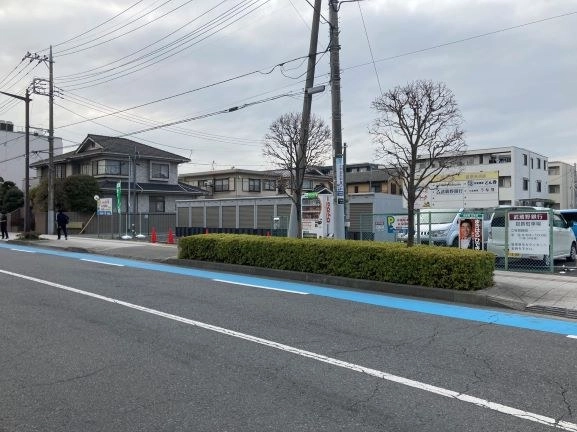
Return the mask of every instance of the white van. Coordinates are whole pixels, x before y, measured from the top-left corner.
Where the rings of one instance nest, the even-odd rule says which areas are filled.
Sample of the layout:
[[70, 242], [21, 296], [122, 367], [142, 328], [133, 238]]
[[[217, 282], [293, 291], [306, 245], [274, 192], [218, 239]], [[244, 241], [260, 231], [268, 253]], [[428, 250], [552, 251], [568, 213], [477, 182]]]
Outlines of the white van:
[[[430, 242], [436, 245], [458, 247], [459, 241], [459, 222], [461, 213], [483, 213], [483, 249], [485, 249], [485, 244], [488, 232], [490, 219], [493, 209], [466, 209], [462, 208], [456, 209], [447, 209], [423, 208], [419, 210], [419, 220], [415, 224], [415, 229], [420, 231], [415, 233], [415, 240], [420, 239], [420, 244], [427, 244]], [[408, 234], [406, 231], [398, 235], [397, 239], [400, 241], [407, 241]]]
[[[487, 242], [487, 251], [494, 253], [499, 260], [505, 257], [505, 230], [506, 218], [509, 212], [526, 212], [545, 211], [549, 212], [551, 209], [541, 207], [519, 206], [521, 207], [506, 206], [495, 208], [491, 219]], [[565, 220], [559, 211], [553, 210], [553, 259], [565, 259], [568, 261], [575, 261], [577, 254], [577, 244], [575, 236], [571, 227]], [[509, 253], [509, 259], [522, 259], [539, 260], [546, 266], [550, 265], [550, 255], [519, 254]]]

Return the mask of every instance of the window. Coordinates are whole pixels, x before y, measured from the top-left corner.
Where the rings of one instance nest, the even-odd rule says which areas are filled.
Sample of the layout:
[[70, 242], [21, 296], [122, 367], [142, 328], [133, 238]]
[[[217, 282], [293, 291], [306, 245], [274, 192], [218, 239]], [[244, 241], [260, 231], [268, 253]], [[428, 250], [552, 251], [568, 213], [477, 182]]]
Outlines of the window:
[[534, 167], [534, 160], [535, 159], [531, 158], [531, 169], [535, 168]]
[[93, 175], [101, 175], [124, 176], [128, 176], [128, 161], [110, 160], [97, 160], [99, 161], [94, 161], [92, 167], [93, 171]]
[[66, 165], [64, 164], [58, 164], [54, 166], [55, 174], [55, 178], [65, 178], [66, 176]]
[[152, 162], [151, 165], [151, 179], [169, 180], [169, 164], [160, 163], [156, 163]]
[[528, 165], [528, 156], [525, 154], [523, 154], [523, 165], [526, 166]]
[[549, 166], [548, 173], [548, 175], [560, 175], [560, 167], [558, 166], [552, 166], [554, 167]]
[[165, 200], [164, 196], [150, 196], [149, 199], [149, 213], [164, 213], [165, 211]]
[[544, 170], [547, 170], [547, 161], [545, 160], [544, 159], [543, 164]]
[[536, 190], [537, 192], [541, 192], [542, 188], [542, 185], [540, 180], [537, 180], [536, 183]]
[[217, 192], [229, 191], [229, 179], [227, 178], [225, 179], [216, 179], [214, 182], [214, 191]]
[[263, 180], [262, 182], [263, 190], [269, 191], [273, 191], [276, 190], [276, 180]]
[[477, 163], [482, 164], [483, 164], [483, 155], [479, 155], [479, 162]]
[[313, 181], [311, 180], [306, 180], [306, 178], [303, 182], [303, 187], [302, 185], [303, 190], [312, 190], [313, 188]]
[[501, 187], [506, 188], [510, 188], [511, 186], [511, 177], [509, 176], [500, 176], [498, 180], [498, 186]]
[[397, 187], [395, 183], [391, 183], [390, 186], [390, 191], [391, 191], [390, 193], [394, 195], [396, 195], [397, 191]]
[[83, 164], [81, 167], [81, 174], [84, 175], [92, 175], [91, 169], [91, 165], [89, 164]]
[[243, 191], [256, 192], [260, 192], [261, 190], [261, 180], [259, 179], [245, 179], [247, 178], [243, 179]]
[[523, 189], [524, 191], [528, 191], [529, 185], [529, 180], [527, 178], [523, 178]]
[[541, 169], [541, 159], [539, 158], [537, 158], [537, 168], [540, 169]]
[[382, 191], [382, 187], [380, 183], [376, 183], [378, 184], [372, 184], [371, 188], [372, 192], [377, 193], [383, 192]]
[[559, 194], [560, 192], [560, 185], [549, 185], [549, 193], [552, 194]]
[[354, 193], [358, 193], [359, 191], [359, 187], [358, 186], [354, 186]]

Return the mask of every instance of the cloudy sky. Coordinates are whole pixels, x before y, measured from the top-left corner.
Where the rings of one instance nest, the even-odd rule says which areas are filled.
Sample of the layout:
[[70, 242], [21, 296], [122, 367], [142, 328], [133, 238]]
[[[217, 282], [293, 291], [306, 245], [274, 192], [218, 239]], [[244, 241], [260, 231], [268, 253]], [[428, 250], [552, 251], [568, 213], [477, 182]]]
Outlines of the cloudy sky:
[[[74, 149], [88, 133], [123, 136], [190, 158], [192, 163], [180, 166], [180, 173], [230, 168], [265, 169], [272, 167], [262, 156], [262, 140], [272, 122], [286, 112], [300, 112], [314, 0], [0, 0], [0, 90], [21, 94], [34, 78], [49, 78], [46, 62], [22, 60], [26, 54], [45, 56], [53, 45], [55, 85], [59, 90], [55, 108], [55, 135], [63, 138], [66, 152]], [[368, 129], [376, 115], [370, 104], [382, 92], [420, 78], [444, 82], [453, 92], [464, 117], [467, 144], [470, 149], [517, 146], [543, 154], [553, 160], [577, 163], [577, 84], [577, 3], [573, 0], [368, 0], [342, 3], [339, 12], [342, 109], [342, 134], [349, 163], [378, 162]], [[327, 84], [326, 92], [314, 95], [312, 111], [330, 123], [329, 53], [318, 55], [315, 84]], [[23, 107], [16, 100], [0, 96], [0, 118], [23, 127]], [[31, 125], [48, 129], [48, 98], [36, 94], [31, 105]], [[318, 52], [324, 52], [328, 45], [328, 0], [323, 0]], [[141, 132], [161, 125], [181, 121], [178, 125]], [[228, 113], [220, 112], [246, 103], [247, 107]]]

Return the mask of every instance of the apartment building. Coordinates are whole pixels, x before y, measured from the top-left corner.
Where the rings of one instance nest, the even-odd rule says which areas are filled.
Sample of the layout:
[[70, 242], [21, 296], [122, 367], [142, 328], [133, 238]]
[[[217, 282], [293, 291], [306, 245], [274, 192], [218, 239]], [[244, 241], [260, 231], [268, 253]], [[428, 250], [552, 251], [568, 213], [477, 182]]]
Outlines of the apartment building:
[[577, 198], [576, 194], [577, 178], [577, 173], [575, 164], [571, 165], [560, 161], [551, 161], [548, 165], [548, 186], [549, 198], [552, 202], [552, 207], [556, 209], [573, 209], [577, 208]]
[[[489, 207], [499, 205], [533, 205], [544, 206], [550, 204], [549, 189], [548, 158], [541, 154], [522, 148], [511, 146], [485, 149], [468, 150], [460, 157], [456, 166], [447, 172], [452, 171], [456, 174], [454, 178], [438, 183], [432, 183], [418, 204], [439, 208], [480, 207]], [[417, 166], [423, 169], [428, 161], [424, 159]]]
[[[15, 127], [11, 121], [0, 120], [0, 177], [6, 181], [11, 181], [15, 183], [17, 187], [24, 191], [25, 188], [26, 169], [25, 158], [25, 146], [26, 136], [24, 127]], [[49, 143], [48, 142], [48, 137], [43, 130], [31, 129], [29, 135], [29, 162], [32, 163], [48, 156]], [[63, 150], [62, 138], [54, 137], [53, 146], [55, 156], [62, 154]], [[29, 171], [30, 187], [36, 186], [39, 180], [36, 176], [36, 170], [28, 167]]]

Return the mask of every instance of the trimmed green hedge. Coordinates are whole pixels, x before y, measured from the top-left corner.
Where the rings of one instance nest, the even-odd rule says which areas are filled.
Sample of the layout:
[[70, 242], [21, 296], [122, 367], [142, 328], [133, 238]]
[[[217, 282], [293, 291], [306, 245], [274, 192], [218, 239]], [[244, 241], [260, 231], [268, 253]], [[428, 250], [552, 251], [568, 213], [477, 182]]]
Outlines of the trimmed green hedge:
[[206, 234], [186, 237], [179, 239], [179, 258], [235, 264], [378, 281], [460, 290], [476, 290], [486, 288], [493, 285], [494, 255], [486, 252], [443, 247], [419, 246], [408, 247], [402, 243], [396, 243], [326, 239], [298, 239], [228, 234]]

